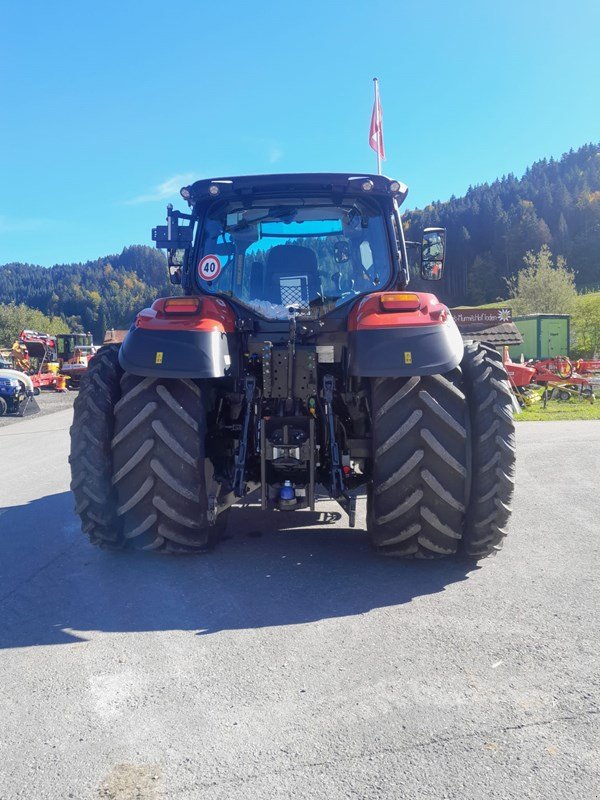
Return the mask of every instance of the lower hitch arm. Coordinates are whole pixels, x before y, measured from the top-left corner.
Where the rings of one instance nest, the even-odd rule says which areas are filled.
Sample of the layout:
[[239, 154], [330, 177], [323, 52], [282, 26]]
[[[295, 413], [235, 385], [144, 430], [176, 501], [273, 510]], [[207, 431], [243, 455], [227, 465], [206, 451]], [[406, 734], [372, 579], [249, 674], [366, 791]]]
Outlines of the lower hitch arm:
[[335, 378], [331, 375], [325, 375], [323, 379], [323, 390], [325, 414], [328, 428], [330, 465], [331, 469], [331, 485], [330, 490], [332, 498], [337, 500], [340, 505], [348, 514], [350, 527], [355, 527], [356, 503], [356, 498], [348, 493], [345, 484], [344, 475], [340, 458], [340, 450], [335, 435], [335, 425], [333, 409], [333, 395], [335, 387]]
[[248, 439], [251, 420], [253, 413], [253, 403], [256, 384], [256, 379], [252, 376], [246, 376], [244, 384], [245, 409], [240, 440], [235, 461], [235, 468], [233, 482], [233, 490], [236, 497], [243, 497], [245, 493], [245, 484], [246, 462], [248, 447]]

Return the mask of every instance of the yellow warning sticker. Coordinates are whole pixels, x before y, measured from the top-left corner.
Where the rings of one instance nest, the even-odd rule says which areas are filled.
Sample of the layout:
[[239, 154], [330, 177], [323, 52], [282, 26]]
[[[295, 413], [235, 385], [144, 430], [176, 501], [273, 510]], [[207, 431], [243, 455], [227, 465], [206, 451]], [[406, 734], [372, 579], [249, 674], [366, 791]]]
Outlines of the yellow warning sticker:
[[405, 351], [404, 354], [404, 360], [405, 364], [412, 364], [412, 353], [409, 351]]
[[157, 353], [156, 351], [155, 362], [157, 364], [162, 364], [163, 360], [163, 353], [162, 351], [158, 351]]

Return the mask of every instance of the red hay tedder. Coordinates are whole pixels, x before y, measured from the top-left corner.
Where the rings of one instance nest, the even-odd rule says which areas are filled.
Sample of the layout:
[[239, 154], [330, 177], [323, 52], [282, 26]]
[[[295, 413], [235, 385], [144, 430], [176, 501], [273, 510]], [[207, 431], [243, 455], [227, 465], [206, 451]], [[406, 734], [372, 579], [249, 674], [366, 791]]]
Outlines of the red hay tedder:
[[593, 386], [589, 378], [582, 374], [590, 375], [600, 370], [600, 361], [586, 361], [580, 360], [574, 364], [565, 356], [558, 356], [554, 358], [535, 361], [531, 360], [523, 364], [513, 362], [508, 354], [508, 347], [504, 350], [504, 364], [514, 391], [518, 398], [523, 404], [527, 403], [527, 391], [533, 384], [545, 388], [551, 387], [553, 398], [561, 400], [567, 400], [576, 395], [594, 402]]
[[574, 367], [577, 373], [581, 375], [594, 374], [600, 374], [600, 359], [594, 359], [588, 360], [580, 359], [575, 362]]

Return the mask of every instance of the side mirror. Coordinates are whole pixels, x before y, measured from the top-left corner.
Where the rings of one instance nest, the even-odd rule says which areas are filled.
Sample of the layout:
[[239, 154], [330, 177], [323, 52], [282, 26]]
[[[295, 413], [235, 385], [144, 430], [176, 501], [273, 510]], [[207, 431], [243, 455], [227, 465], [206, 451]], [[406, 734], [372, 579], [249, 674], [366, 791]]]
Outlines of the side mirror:
[[334, 260], [336, 264], [341, 264], [350, 261], [350, 247], [347, 241], [337, 241], [334, 245]]
[[442, 279], [445, 258], [446, 244], [446, 230], [443, 228], [426, 228], [423, 232], [421, 249], [420, 272], [421, 279], [432, 281]]
[[172, 253], [178, 251], [169, 251], [168, 265], [169, 269], [169, 277], [171, 284], [177, 285], [181, 285], [182, 279], [182, 265], [178, 263], [173, 263], [171, 256]]

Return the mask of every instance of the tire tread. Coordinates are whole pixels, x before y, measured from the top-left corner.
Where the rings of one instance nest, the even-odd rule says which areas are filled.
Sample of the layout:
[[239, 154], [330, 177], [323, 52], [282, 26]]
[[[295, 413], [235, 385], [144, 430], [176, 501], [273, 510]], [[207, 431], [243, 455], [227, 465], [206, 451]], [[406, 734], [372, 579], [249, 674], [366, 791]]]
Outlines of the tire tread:
[[470, 409], [472, 440], [472, 462], [471, 499], [466, 515], [461, 550], [467, 556], [481, 558], [494, 554], [500, 549], [507, 534], [506, 526], [511, 512], [511, 503], [514, 490], [515, 456], [515, 437], [511, 388], [501, 355], [487, 344], [467, 341], [462, 366]]
[[201, 552], [207, 550], [223, 526], [208, 526], [206, 518], [207, 507], [204, 442], [206, 430], [206, 418], [202, 387], [193, 381], [156, 378], [142, 378], [123, 372], [118, 361], [118, 345], [107, 345], [92, 360], [74, 405], [74, 420], [71, 429], [71, 487], [75, 497], [75, 509], [91, 542], [112, 549], [137, 549], [164, 552]]
[[462, 534], [466, 497], [468, 412], [460, 370], [456, 369], [446, 375], [378, 379], [373, 381], [371, 394], [373, 427], [373, 480], [368, 492], [368, 527], [371, 539], [379, 554], [407, 558], [437, 558], [455, 553]]

